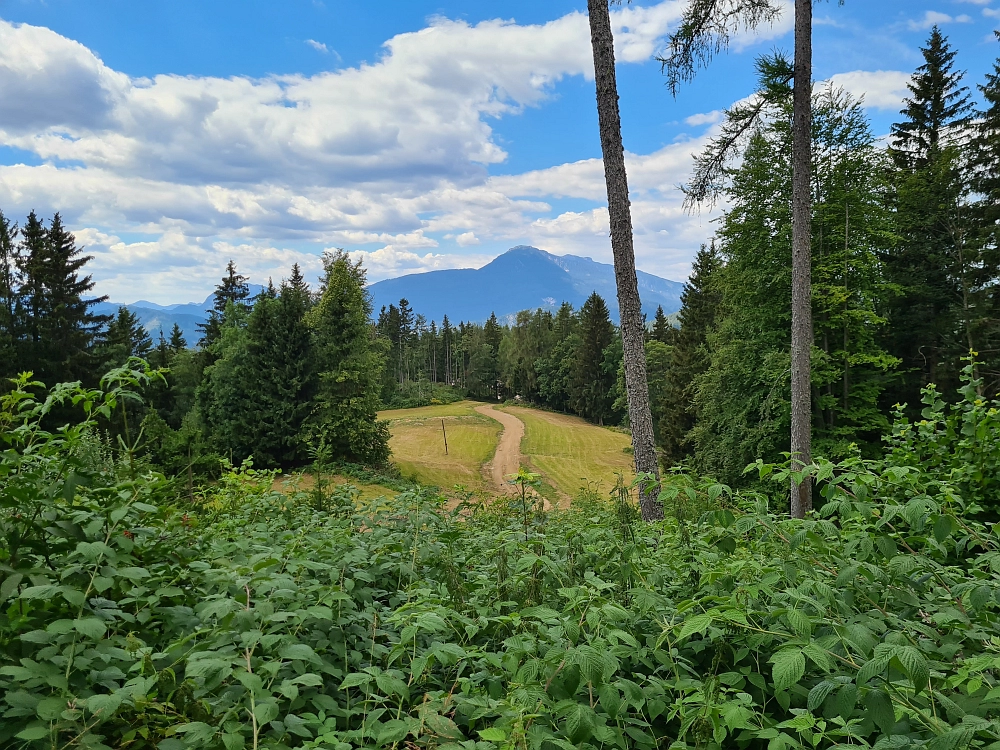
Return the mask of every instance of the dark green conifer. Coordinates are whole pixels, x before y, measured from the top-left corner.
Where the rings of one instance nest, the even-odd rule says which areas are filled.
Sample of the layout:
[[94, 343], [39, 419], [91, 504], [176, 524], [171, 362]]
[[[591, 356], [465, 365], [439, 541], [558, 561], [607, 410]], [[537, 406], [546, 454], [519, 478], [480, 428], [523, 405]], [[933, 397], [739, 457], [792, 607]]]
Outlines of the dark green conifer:
[[370, 321], [371, 303], [366, 287], [364, 269], [341, 250], [324, 258], [325, 271], [318, 300], [307, 317], [314, 334], [316, 368], [318, 372], [316, 407], [310, 419], [314, 439], [322, 441], [335, 457], [372, 464], [383, 464], [389, 457], [387, 424], [376, 419], [380, 401], [380, 384], [385, 362]]
[[617, 368], [609, 373], [605, 365], [605, 351], [613, 344], [614, 330], [606, 303], [598, 293], [594, 292], [586, 301], [581, 309], [579, 317], [579, 341], [575, 359], [575, 370], [572, 377], [571, 394], [571, 406], [578, 414], [601, 425], [612, 415], [613, 396], [612, 392], [617, 378]]
[[102, 329], [112, 318], [92, 313], [91, 307], [105, 301], [108, 297], [88, 298], [94, 287], [91, 275], [81, 276], [82, 269], [92, 257], [82, 255], [72, 234], [67, 231], [58, 212], [53, 218], [47, 230], [32, 211], [22, 231], [22, 246], [19, 253], [20, 267], [23, 278], [22, 292], [26, 301], [27, 332], [23, 365], [43, 381], [51, 383], [74, 380], [96, 383], [101, 374], [101, 362], [94, 354], [94, 346]]
[[942, 392], [950, 392], [957, 381], [961, 355], [972, 345], [976, 313], [969, 307], [974, 288], [975, 262], [961, 230], [963, 201], [968, 189], [960, 167], [960, 149], [965, 139], [972, 109], [967, 88], [961, 85], [964, 73], [954, 69], [955, 52], [937, 26], [933, 28], [926, 47], [921, 49], [925, 62], [917, 69], [909, 85], [910, 95], [902, 112], [904, 120], [893, 125], [891, 154], [897, 167], [896, 187], [898, 240], [884, 258], [887, 278], [900, 292], [885, 308], [889, 323], [886, 340], [889, 351], [902, 361], [900, 383], [887, 392], [886, 406], [903, 401], [918, 410], [920, 389], [931, 382], [938, 383]]
[[697, 380], [707, 369], [710, 362], [707, 337], [713, 326], [722, 297], [717, 275], [722, 266], [721, 257], [713, 244], [701, 247], [694, 262], [691, 275], [684, 288], [681, 298], [680, 325], [669, 361], [669, 367], [661, 389], [662, 401], [659, 407], [659, 439], [666, 466], [673, 466], [684, 462], [693, 452], [688, 436], [696, 421], [695, 389]]
[[180, 327], [177, 323], [174, 323], [170, 333], [169, 345], [172, 350], [177, 353], [187, 348], [187, 342]]
[[10, 377], [18, 373], [18, 346], [20, 335], [20, 305], [18, 275], [18, 260], [16, 240], [18, 233], [18, 227], [5, 217], [0, 210], [0, 376]]
[[[121, 366], [131, 357], [149, 358], [154, 347], [151, 338], [134, 313], [124, 306], [120, 306], [117, 314], [109, 324], [103, 338], [101, 346], [105, 369]], [[165, 348], [161, 330], [160, 339]]]
[[652, 339], [668, 345], [673, 343], [676, 330], [669, 322], [661, 305], [659, 305], [655, 314], [651, 334]]

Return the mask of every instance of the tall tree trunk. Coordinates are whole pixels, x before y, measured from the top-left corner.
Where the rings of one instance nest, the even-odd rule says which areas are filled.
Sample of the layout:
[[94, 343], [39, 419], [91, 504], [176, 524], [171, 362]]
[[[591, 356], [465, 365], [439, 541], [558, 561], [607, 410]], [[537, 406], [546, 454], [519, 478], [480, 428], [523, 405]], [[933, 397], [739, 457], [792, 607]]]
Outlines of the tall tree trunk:
[[658, 500], [659, 469], [655, 448], [644, 351], [644, 329], [635, 266], [630, 206], [619, 110], [612, 31], [607, 0], [587, 0], [595, 69], [597, 106], [608, 199], [611, 238], [614, 261], [623, 345], [626, 388], [636, 472], [655, 475], [657, 482], [640, 496], [640, 506], [643, 519], [649, 521], [663, 519], [663, 509]]
[[[795, 43], [793, 105], [792, 262], [791, 401], [791, 446], [793, 470], [811, 463], [811, 350], [813, 339], [811, 298], [811, 148], [812, 0], [795, 0]], [[812, 507], [811, 481], [807, 479], [798, 485], [793, 478], [791, 485], [791, 516], [801, 519]]]

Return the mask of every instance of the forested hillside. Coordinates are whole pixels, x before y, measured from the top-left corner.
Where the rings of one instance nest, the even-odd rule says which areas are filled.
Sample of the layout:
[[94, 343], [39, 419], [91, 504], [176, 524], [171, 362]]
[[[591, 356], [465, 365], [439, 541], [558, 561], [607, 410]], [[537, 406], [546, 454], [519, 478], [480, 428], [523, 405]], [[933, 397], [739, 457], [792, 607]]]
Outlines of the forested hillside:
[[[73, 378], [93, 386], [104, 371], [136, 355], [170, 371], [166, 384], [151, 386], [146, 407], [135, 405], [135, 424], [143, 427], [145, 451], [174, 472], [193, 465], [202, 473], [223, 457], [237, 465], [251, 456], [259, 467], [293, 467], [322, 455], [378, 464], [388, 459], [387, 432], [375, 419], [376, 410], [470, 397], [493, 400], [518, 399], [606, 424], [621, 424], [625, 417], [621, 340], [604, 299], [594, 292], [583, 306], [519, 312], [512, 321], [428, 320], [405, 299], [374, 312], [365, 289], [364, 270], [343, 254], [330, 255], [320, 289], [309, 290], [297, 268], [253, 297], [233, 262], [214, 294], [214, 308], [197, 341], [186, 341], [177, 329], [155, 341], [124, 308], [113, 320], [95, 313], [83, 256], [57, 215], [47, 224], [32, 213], [20, 228], [5, 218], [0, 236], [4, 274], [0, 282], [0, 361], [7, 377], [27, 369], [46, 384]], [[813, 431], [817, 454], [835, 459], [878, 456], [897, 403], [910, 418], [921, 413], [921, 389], [933, 384], [946, 400], [955, 395], [964, 358], [974, 351], [982, 396], [993, 397], [1000, 387], [997, 204], [1000, 164], [1000, 68], [979, 85], [988, 108], [976, 113], [946, 38], [935, 28], [924, 50], [925, 63], [914, 74], [911, 97], [887, 144], [876, 139], [859, 103], [832, 86], [817, 89], [814, 105], [813, 306], [814, 310]], [[759, 123], [745, 135], [745, 158], [724, 172], [722, 186], [728, 205], [715, 238], [700, 251], [685, 289], [678, 321], [667, 319], [661, 308], [647, 326], [646, 355], [657, 439], [666, 466], [681, 464], [738, 486], [744, 467], [758, 458], [777, 461], [788, 448], [789, 398], [789, 99], [771, 98]]]

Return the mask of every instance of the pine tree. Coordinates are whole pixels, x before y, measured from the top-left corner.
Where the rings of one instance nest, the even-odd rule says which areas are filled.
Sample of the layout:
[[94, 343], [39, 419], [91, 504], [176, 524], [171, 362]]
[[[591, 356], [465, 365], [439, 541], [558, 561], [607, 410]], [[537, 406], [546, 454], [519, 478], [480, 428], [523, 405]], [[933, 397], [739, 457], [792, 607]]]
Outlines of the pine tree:
[[305, 320], [309, 301], [296, 286], [287, 283], [282, 285], [280, 293], [272, 294], [273, 286], [269, 286], [257, 299], [247, 321], [245, 359], [238, 365], [246, 391], [246, 407], [240, 412], [241, 430], [245, 445], [245, 454], [253, 456], [255, 465], [263, 467], [287, 467], [303, 461], [307, 456], [303, 432], [303, 425], [312, 408], [312, 400], [315, 391], [313, 355], [311, 334]]
[[30, 369], [44, 382], [82, 380], [88, 383], [97, 383], [101, 362], [94, 355], [94, 346], [102, 329], [110, 320], [110, 316], [95, 315], [91, 310], [93, 306], [106, 301], [107, 297], [87, 298], [95, 286], [90, 275], [80, 277], [80, 272], [92, 256], [82, 256], [72, 234], [66, 230], [58, 213], [53, 218], [47, 230], [32, 211], [22, 231], [22, 244], [19, 254], [21, 272], [23, 276], [22, 292], [26, 300], [27, 334], [23, 359], [25, 368]]
[[716, 314], [721, 301], [718, 275], [722, 267], [722, 259], [713, 241], [708, 247], [702, 246], [696, 257], [689, 280], [685, 285], [681, 298], [680, 325], [670, 359], [670, 366], [661, 390], [663, 400], [659, 405], [659, 439], [666, 466], [680, 465], [694, 454], [688, 435], [698, 419], [695, 405], [696, 383], [709, 365], [708, 333], [714, 327]]
[[187, 347], [187, 342], [179, 325], [175, 322], [171, 330], [169, 345], [173, 352], [178, 353], [186, 349]]
[[[998, 279], [1000, 275], [1000, 58], [994, 64], [992, 72], [987, 74], [985, 83], [978, 86], [986, 106], [977, 116], [971, 148], [971, 190], [978, 198], [972, 207], [975, 236], [971, 239], [978, 250], [983, 266], [983, 286], [979, 324], [974, 334], [976, 347], [984, 364], [980, 374], [986, 379], [985, 392], [990, 395], [1000, 393], [1000, 297]], [[994, 32], [999, 40], [1000, 32]]]
[[319, 373], [316, 407], [311, 421], [314, 435], [328, 446], [335, 456], [371, 464], [383, 464], [389, 457], [388, 429], [385, 423], [378, 421], [379, 387], [385, 363], [370, 322], [371, 302], [365, 287], [365, 273], [359, 262], [355, 264], [343, 250], [324, 257], [324, 274], [318, 301], [307, 317], [315, 337], [316, 366]]
[[248, 308], [247, 301], [249, 293], [248, 279], [237, 271], [234, 261], [230, 259], [226, 268], [226, 274], [215, 288], [213, 300], [213, 307], [206, 322], [197, 325], [202, 334], [200, 344], [203, 350], [207, 350], [220, 338], [224, 315], [231, 304], [236, 310], [245, 312]]
[[577, 350], [580, 346], [579, 327], [578, 319], [569, 303], [565, 301], [560, 307], [553, 320], [553, 346], [549, 353], [537, 363], [539, 397], [543, 403], [551, 408], [564, 412], [570, 409], [571, 395]]
[[485, 347], [487, 346], [485, 367], [483, 381], [492, 397], [500, 398], [499, 353], [503, 332], [494, 311], [484, 326], [483, 330]]
[[20, 335], [19, 324], [20, 312], [19, 284], [17, 276], [18, 270], [18, 259], [16, 241], [19, 228], [0, 212], [0, 376], [10, 377], [18, 373], [18, 346]]
[[672, 344], [674, 340], [676, 330], [669, 322], [661, 305], [659, 305], [656, 311], [652, 328], [652, 339], [668, 345]]
[[886, 309], [889, 325], [887, 340], [889, 351], [903, 362], [900, 384], [888, 394], [888, 403], [901, 402], [919, 409], [920, 389], [929, 383], [938, 383], [942, 392], [950, 392], [957, 381], [961, 354], [976, 344], [970, 339], [975, 325], [971, 319], [968, 294], [975, 284], [970, 275], [969, 249], [963, 233], [963, 200], [967, 189], [959, 165], [960, 147], [968, 127], [971, 106], [967, 88], [961, 85], [964, 73], [954, 70], [955, 53], [938, 27], [933, 27], [927, 46], [921, 49], [925, 62], [917, 69], [909, 86], [910, 95], [902, 112], [905, 121], [893, 125], [891, 154], [896, 164], [897, 220], [900, 241], [887, 254], [885, 261], [887, 279], [901, 291]]
[[594, 292], [586, 301], [581, 309], [579, 317], [579, 345], [575, 354], [575, 371], [573, 375], [571, 405], [578, 414], [601, 425], [611, 416], [613, 402], [612, 393], [616, 380], [616, 369], [608, 373], [604, 366], [606, 349], [611, 346], [614, 336], [614, 330], [606, 303], [598, 293]]
[[[104, 335], [101, 347], [105, 369], [121, 366], [131, 357], [149, 358], [153, 348], [152, 340], [136, 315], [124, 306], [120, 306], [117, 314], [110, 323]], [[161, 330], [160, 341], [165, 345]], [[167, 366], [165, 361], [162, 366]]]

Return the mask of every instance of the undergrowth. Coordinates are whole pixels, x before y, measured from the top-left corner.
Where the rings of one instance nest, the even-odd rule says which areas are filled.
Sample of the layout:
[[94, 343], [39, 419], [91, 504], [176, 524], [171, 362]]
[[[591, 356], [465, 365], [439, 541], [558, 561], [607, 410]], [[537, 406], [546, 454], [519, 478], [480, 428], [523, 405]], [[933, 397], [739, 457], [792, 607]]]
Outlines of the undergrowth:
[[[621, 482], [611, 498], [587, 492], [571, 510], [542, 513], [539, 504], [445, 508], [443, 498], [417, 489], [365, 504], [351, 487], [286, 495], [273, 491], [273, 473], [231, 469], [198, 505], [180, 504], [169, 481], [94, 447], [94, 415], [118, 409], [121, 393], [62, 386], [36, 402], [24, 382], [3, 400], [0, 466], [0, 748], [399, 748], [679, 748], [984, 747], [1000, 742], [1000, 541], [992, 526], [976, 521], [975, 478], [942, 472], [912, 456], [929, 454], [936, 430], [926, 425], [896, 430], [892, 454], [883, 462], [848, 461], [811, 467], [825, 500], [821, 514], [800, 522], [774, 512], [764, 494], [740, 495], [718, 484], [677, 475], [666, 480], [662, 498], [671, 516], [658, 526], [638, 522], [632, 493]], [[56, 402], [77, 403], [80, 422], [52, 433], [41, 428], [42, 417]], [[785, 487], [788, 468], [760, 464], [759, 475]]]

